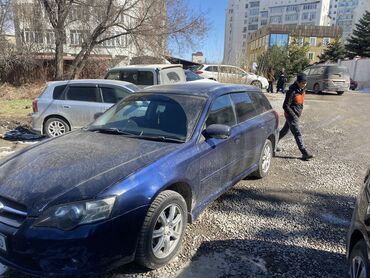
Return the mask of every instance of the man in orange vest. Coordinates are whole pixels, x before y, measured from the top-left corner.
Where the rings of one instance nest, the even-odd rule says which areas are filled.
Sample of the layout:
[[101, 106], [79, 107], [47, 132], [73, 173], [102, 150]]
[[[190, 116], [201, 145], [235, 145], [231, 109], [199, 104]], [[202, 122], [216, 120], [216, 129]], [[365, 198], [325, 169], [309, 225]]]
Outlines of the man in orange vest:
[[313, 155], [306, 150], [303, 140], [299, 125], [299, 117], [302, 115], [305, 92], [305, 88], [307, 84], [307, 76], [303, 73], [299, 73], [297, 76], [297, 80], [290, 87], [286, 94], [285, 100], [283, 104], [283, 108], [285, 113], [286, 122], [280, 132], [279, 136], [279, 140], [283, 138], [288, 132], [290, 130], [294, 136], [298, 147], [302, 154], [302, 160], [306, 161], [314, 157]]

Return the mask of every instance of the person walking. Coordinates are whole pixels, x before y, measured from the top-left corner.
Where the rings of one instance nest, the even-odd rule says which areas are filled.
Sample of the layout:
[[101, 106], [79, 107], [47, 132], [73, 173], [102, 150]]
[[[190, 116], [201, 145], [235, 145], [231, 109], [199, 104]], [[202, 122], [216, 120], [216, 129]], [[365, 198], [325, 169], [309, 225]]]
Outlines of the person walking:
[[273, 83], [275, 80], [275, 73], [272, 67], [269, 67], [267, 73], [267, 77], [269, 85], [267, 89], [267, 92], [273, 93]]
[[285, 70], [286, 69], [282, 68], [279, 75], [277, 83], [277, 92], [280, 92], [285, 93], [285, 84], [287, 81], [287, 79], [285, 75]]
[[[299, 117], [302, 115], [305, 92], [305, 88], [307, 84], [307, 76], [303, 73], [299, 73], [295, 82], [289, 88], [286, 94], [285, 100], [283, 106], [286, 121], [284, 125], [279, 134], [279, 141], [287, 134], [290, 129], [296, 141], [298, 147], [302, 154], [302, 160], [306, 161], [314, 157], [312, 154], [308, 152], [305, 146], [300, 129], [299, 122]], [[278, 152], [280, 149], [278, 147]]]

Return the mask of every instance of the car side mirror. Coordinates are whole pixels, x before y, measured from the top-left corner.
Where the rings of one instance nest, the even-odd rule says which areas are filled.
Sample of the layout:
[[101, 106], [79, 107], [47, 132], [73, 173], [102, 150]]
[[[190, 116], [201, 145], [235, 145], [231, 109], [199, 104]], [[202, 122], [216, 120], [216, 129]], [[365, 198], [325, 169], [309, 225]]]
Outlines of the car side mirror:
[[101, 116], [102, 115], [104, 114], [101, 112], [97, 112], [99, 113], [95, 113], [94, 116], [94, 120], [95, 120]]
[[218, 124], [213, 124], [209, 126], [208, 126], [204, 132], [205, 137], [211, 138], [222, 139], [227, 139], [230, 135], [231, 131], [231, 127], [226, 125]]

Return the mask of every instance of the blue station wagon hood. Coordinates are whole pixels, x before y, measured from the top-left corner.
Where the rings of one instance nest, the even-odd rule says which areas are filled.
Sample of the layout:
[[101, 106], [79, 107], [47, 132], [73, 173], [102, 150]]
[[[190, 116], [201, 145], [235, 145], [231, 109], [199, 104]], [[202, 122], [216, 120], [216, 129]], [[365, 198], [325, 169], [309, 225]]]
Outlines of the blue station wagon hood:
[[170, 143], [151, 141], [126, 137], [119, 135], [106, 134], [84, 131], [77, 131], [55, 139], [39, 144], [21, 152], [0, 163], [0, 196], [10, 199], [26, 206], [28, 211], [29, 215], [37, 215], [49, 202], [67, 202], [93, 198], [104, 189], [169, 153], [182, 145]]

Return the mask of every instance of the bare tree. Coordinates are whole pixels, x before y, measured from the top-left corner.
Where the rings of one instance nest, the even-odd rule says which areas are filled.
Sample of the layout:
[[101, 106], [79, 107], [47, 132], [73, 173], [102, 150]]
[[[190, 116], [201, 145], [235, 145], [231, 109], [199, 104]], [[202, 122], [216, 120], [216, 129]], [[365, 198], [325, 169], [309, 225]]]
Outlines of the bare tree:
[[[203, 14], [191, 15], [183, 0], [37, 0], [43, 5], [55, 34], [55, 43], [56, 79], [61, 79], [63, 75], [63, 46], [66, 36], [65, 30], [74, 26], [83, 32], [83, 41], [80, 46], [80, 50], [74, 60], [68, 78], [74, 78], [78, 77], [95, 47], [114, 41], [127, 41], [139, 52], [155, 53], [159, 55], [165, 55], [166, 45], [170, 39], [184, 45], [193, 45], [195, 39], [204, 35], [206, 31]], [[79, 10], [84, 12], [78, 16], [72, 14]]]

